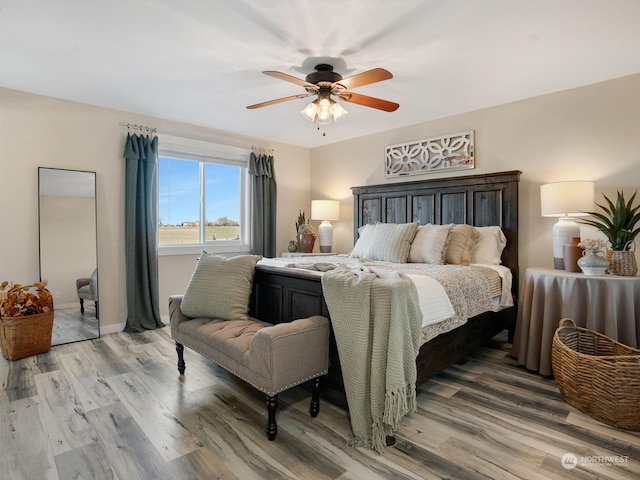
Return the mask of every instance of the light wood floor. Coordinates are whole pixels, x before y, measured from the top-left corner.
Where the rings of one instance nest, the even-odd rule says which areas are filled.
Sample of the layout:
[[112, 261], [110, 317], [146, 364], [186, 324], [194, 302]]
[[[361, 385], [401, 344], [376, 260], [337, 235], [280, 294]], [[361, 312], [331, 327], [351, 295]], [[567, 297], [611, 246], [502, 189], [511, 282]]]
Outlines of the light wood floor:
[[[255, 479], [296, 478], [305, 479], [452, 478], [459, 479], [640, 478], [640, 434], [616, 430], [596, 422], [567, 406], [560, 398], [554, 381], [518, 368], [508, 354], [510, 346], [497, 340], [462, 363], [452, 367], [419, 388], [417, 413], [404, 418], [396, 442], [382, 457], [368, 450], [345, 448], [350, 433], [347, 412], [325, 401], [317, 418], [308, 416], [309, 393], [298, 387], [280, 395], [277, 439], [270, 443], [265, 436], [266, 409], [262, 395], [185, 348], [186, 374], [182, 379], [177, 373], [175, 347], [167, 328], [140, 334], [112, 334], [99, 339], [53, 347], [50, 353], [13, 362], [0, 359], [2, 387], [0, 394], [0, 479], [201, 479], [224, 478]], [[567, 452], [576, 455], [577, 467], [569, 471], [560, 462]]]

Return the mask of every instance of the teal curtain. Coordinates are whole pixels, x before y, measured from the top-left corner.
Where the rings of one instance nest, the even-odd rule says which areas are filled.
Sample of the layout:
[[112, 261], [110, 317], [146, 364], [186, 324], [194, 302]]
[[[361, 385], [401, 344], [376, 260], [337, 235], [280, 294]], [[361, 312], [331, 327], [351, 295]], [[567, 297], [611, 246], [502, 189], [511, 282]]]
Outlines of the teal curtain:
[[271, 257], [276, 257], [276, 224], [277, 190], [275, 175], [274, 158], [263, 154], [256, 155], [253, 151], [250, 155], [249, 171], [252, 180], [251, 237], [251, 249], [253, 254]]
[[125, 328], [126, 332], [139, 332], [164, 326], [159, 314], [159, 299], [157, 255], [158, 203], [157, 181], [158, 169], [158, 138], [133, 134], [128, 133], [123, 156], [126, 162], [125, 183], [125, 227], [126, 283], [128, 315]]

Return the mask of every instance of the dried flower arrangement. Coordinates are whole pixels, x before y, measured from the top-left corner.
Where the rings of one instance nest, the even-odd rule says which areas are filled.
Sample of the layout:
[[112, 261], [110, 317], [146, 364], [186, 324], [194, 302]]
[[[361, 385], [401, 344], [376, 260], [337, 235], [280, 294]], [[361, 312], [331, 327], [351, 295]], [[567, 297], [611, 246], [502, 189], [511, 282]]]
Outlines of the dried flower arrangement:
[[605, 240], [597, 239], [587, 238], [581, 240], [578, 246], [584, 248], [585, 250], [604, 251], [606, 244]]
[[15, 284], [9, 281], [5, 281], [0, 284], [0, 317], [19, 317], [33, 315], [43, 313], [47, 313], [53, 310], [53, 299], [51, 293], [46, 289], [47, 283], [47, 279], [30, 285], [25, 285]]
[[307, 223], [305, 217], [305, 211], [299, 211], [298, 219], [296, 223], [296, 234], [311, 234], [315, 235], [315, 231], [311, 224]]

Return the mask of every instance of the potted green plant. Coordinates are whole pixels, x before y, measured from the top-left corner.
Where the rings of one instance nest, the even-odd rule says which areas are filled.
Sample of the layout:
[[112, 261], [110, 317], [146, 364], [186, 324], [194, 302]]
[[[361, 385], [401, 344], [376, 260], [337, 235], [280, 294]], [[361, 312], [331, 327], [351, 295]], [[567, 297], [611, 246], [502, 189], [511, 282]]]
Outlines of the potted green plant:
[[54, 313], [52, 296], [47, 287], [47, 280], [29, 285], [22, 285], [7, 281], [0, 283], [0, 346], [3, 356], [8, 360], [15, 360], [50, 351], [51, 341]]
[[609, 271], [614, 274], [632, 276], [637, 273], [637, 265], [635, 257], [635, 238], [640, 232], [640, 215], [639, 211], [640, 205], [634, 205], [636, 193], [627, 201], [622, 191], [618, 191], [615, 204], [603, 193], [606, 205], [596, 204], [603, 212], [586, 212], [594, 218], [580, 220], [582, 224], [590, 225], [601, 231], [607, 238], [611, 251], [609, 260], [610, 264]]
[[315, 231], [311, 225], [306, 222], [305, 213], [304, 211], [299, 211], [298, 219], [296, 223], [296, 230], [298, 238], [298, 250], [303, 253], [312, 253], [314, 244], [316, 236]]

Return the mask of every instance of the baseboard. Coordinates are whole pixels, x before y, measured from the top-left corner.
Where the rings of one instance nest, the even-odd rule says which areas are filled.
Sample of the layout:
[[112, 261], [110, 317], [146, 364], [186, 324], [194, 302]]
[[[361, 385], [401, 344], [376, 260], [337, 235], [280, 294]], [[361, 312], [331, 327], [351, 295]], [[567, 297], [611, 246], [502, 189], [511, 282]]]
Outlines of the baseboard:
[[[105, 325], [100, 325], [100, 335], [105, 335], [120, 332], [124, 330], [126, 323], [121, 323], [117, 324]], [[167, 325], [169, 325], [170, 319], [169, 315], [161, 316], [161, 320]]]
[[120, 332], [124, 330], [126, 323], [118, 323], [120, 324], [100, 325], [100, 336], [104, 335]]

